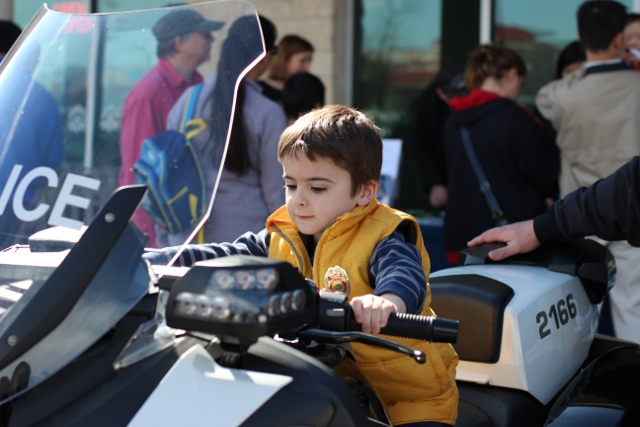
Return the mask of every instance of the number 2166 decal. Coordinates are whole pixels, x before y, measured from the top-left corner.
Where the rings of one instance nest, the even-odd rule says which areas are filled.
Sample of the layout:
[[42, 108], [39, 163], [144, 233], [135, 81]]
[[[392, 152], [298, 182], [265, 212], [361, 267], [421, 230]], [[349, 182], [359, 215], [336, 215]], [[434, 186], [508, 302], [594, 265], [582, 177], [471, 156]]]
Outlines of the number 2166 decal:
[[568, 294], [566, 299], [561, 299], [556, 303], [551, 305], [548, 311], [541, 311], [536, 314], [536, 323], [539, 324], [539, 335], [541, 339], [551, 334], [551, 329], [554, 324], [557, 331], [562, 326], [567, 324], [569, 320], [575, 318], [577, 314], [577, 310], [572, 293]]

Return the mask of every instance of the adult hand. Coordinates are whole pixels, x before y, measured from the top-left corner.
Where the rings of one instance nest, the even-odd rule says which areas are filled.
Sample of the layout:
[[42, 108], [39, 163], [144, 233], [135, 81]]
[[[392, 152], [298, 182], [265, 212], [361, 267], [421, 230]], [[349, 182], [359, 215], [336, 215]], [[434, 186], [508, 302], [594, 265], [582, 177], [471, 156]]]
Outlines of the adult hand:
[[486, 243], [497, 242], [506, 242], [506, 246], [489, 252], [489, 257], [495, 262], [516, 254], [529, 252], [537, 248], [541, 244], [536, 237], [533, 226], [533, 220], [529, 220], [490, 229], [468, 242], [468, 246], [472, 247]]

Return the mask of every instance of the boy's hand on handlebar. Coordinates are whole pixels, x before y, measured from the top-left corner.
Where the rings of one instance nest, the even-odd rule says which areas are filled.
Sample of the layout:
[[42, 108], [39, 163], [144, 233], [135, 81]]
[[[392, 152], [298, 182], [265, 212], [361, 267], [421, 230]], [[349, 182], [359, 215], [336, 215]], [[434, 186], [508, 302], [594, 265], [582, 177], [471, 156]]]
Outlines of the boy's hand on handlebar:
[[487, 243], [498, 242], [506, 242], [506, 246], [489, 252], [489, 257], [495, 262], [516, 254], [529, 252], [537, 248], [541, 244], [536, 237], [533, 226], [533, 220], [529, 220], [490, 229], [468, 242], [468, 246], [472, 247]]
[[378, 296], [370, 294], [353, 298], [350, 303], [356, 321], [361, 324], [363, 333], [379, 333], [381, 329], [387, 325], [388, 319], [391, 313], [406, 311], [406, 307], [401, 298], [393, 294], [388, 293], [383, 296]]

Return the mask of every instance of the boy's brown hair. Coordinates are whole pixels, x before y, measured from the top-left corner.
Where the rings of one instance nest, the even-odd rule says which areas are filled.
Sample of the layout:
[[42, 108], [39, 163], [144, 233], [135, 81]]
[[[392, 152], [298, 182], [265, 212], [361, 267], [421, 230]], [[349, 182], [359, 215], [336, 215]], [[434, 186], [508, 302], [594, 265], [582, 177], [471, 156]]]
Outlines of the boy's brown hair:
[[291, 156], [295, 158], [301, 153], [312, 162], [319, 158], [329, 159], [337, 166], [349, 172], [352, 182], [352, 196], [356, 195], [361, 186], [372, 180], [379, 181], [382, 163], [382, 142], [380, 129], [363, 113], [354, 109], [340, 105], [330, 105], [310, 112], [302, 116], [292, 125], [286, 129], [281, 136], [278, 147], [278, 160]]

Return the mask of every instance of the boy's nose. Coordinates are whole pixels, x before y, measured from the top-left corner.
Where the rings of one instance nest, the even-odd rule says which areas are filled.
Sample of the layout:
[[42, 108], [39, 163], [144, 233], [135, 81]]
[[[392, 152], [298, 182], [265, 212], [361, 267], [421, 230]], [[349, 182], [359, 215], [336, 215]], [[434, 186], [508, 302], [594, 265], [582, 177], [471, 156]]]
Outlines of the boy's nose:
[[306, 204], [306, 198], [300, 193], [302, 192], [297, 191], [293, 197], [294, 204], [301, 206], [305, 206]]

